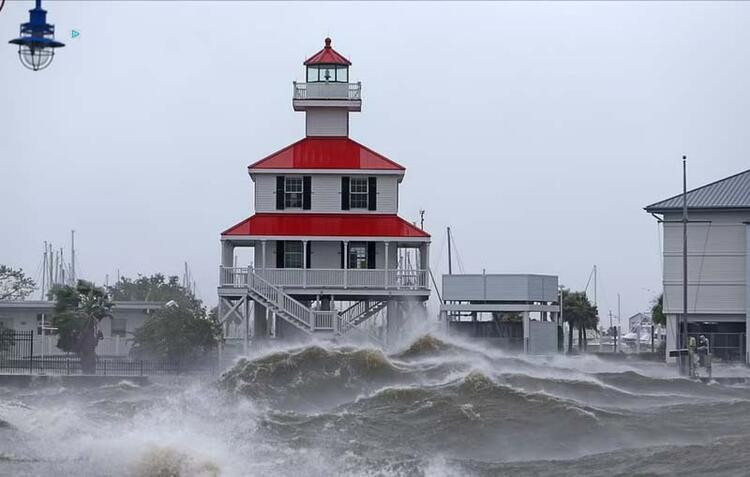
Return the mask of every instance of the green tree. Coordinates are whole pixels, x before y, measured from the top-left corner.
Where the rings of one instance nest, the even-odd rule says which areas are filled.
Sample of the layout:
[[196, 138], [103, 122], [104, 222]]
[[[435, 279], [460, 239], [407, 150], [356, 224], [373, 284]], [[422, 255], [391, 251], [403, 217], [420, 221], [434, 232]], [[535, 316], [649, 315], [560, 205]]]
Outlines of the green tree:
[[113, 306], [106, 291], [87, 281], [79, 280], [75, 287], [67, 286], [56, 287], [51, 291], [56, 301], [52, 322], [59, 336], [57, 345], [62, 351], [75, 353], [80, 359], [82, 371], [86, 374], [94, 374], [96, 370], [96, 356], [95, 349], [101, 336], [99, 324], [104, 317], [111, 317], [111, 310]]
[[597, 329], [598, 323], [598, 314], [597, 307], [591, 304], [584, 292], [572, 292], [567, 289], [563, 289], [563, 320], [569, 324], [568, 347], [568, 352], [572, 352], [573, 346], [573, 330], [577, 328], [579, 337], [579, 349], [583, 349], [586, 343], [585, 330], [590, 329]]
[[123, 277], [108, 290], [115, 301], [153, 301], [165, 303], [164, 307], [150, 315], [142, 326], [133, 333], [131, 354], [135, 357], [143, 359], [166, 359], [182, 362], [195, 361], [217, 346], [221, 338], [221, 328], [215, 313], [207, 313], [201, 301], [189, 290], [183, 287], [176, 276], [167, 277], [161, 273], [148, 276], [139, 276], [135, 279]]
[[113, 301], [149, 301], [166, 303], [173, 300], [182, 307], [198, 310], [202, 309], [202, 303], [188, 290], [181, 286], [177, 276], [166, 276], [158, 273], [150, 276], [139, 276], [135, 279], [121, 277], [113, 286], [109, 287], [109, 293]]
[[196, 361], [203, 357], [217, 346], [221, 338], [221, 327], [214, 313], [206, 314], [205, 308], [185, 306], [176, 301], [170, 301], [162, 308], [154, 313], [145, 321], [144, 325], [135, 331], [133, 337], [134, 344], [131, 353], [135, 358], [166, 359], [183, 363], [188, 363]]
[[663, 293], [662, 293], [653, 300], [651, 311], [652, 315], [652, 322], [657, 325], [666, 326], [666, 317], [663, 312]]
[[14, 269], [5, 265], [0, 265], [0, 300], [22, 300], [32, 293], [35, 288], [35, 282], [26, 276], [22, 269]]

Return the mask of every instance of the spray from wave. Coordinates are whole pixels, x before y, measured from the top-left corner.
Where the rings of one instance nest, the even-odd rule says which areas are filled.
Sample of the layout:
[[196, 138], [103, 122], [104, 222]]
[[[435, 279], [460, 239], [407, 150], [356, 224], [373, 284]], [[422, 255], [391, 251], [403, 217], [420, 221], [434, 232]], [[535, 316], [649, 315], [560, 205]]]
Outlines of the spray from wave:
[[[390, 353], [370, 348], [320, 344], [278, 349], [240, 359], [215, 382], [196, 382], [182, 377], [139, 387], [126, 383], [87, 389], [43, 388], [0, 390], [0, 430], [3, 444], [0, 473], [31, 475], [239, 476], [244, 475], [600, 475], [644, 473], [667, 474], [686, 470], [669, 456], [689, 451], [691, 458], [723, 463], [713, 467], [712, 475], [735, 475], [749, 459], [736, 450], [750, 444], [750, 389], [740, 386], [708, 385], [674, 377], [670, 370], [656, 364], [610, 363], [591, 357], [532, 357], [510, 354], [473, 342], [432, 334], [423, 334]], [[691, 469], [707, 468], [697, 463]]]

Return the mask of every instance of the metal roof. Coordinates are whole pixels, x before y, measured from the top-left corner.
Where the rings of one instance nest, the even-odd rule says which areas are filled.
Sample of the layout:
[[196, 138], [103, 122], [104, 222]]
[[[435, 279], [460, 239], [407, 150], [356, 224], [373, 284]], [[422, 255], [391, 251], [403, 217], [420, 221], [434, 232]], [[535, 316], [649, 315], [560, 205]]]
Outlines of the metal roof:
[[306, 137], [260, 160], [249, 166], [250, 171], [257, 171], [265, 169], [334, 169], [355, 170], [359, 169], [376, 170], [387, 170], [404, 171], [404, 167], [347, 137]]
[[307, 66], [319, 64], [326, 65], [341, 65], [348, 66], [352, 63], [346, 58], [334, 50], [331, 46], [331, 39], [326, 37], [324, 48], [319, 51], [314, 55], [306, 60], [303, 64]]
[[222, 232], [222, 236], [287, 236], [350, 237], [399, 237], [426, 238], [431, 237], [427, 233], [398, 216], [394, 214], [324, 214], [306, 213], [300, 214], [278, 213], [258, 213]]
[[[750, 209], [750, 169], [689, 191], [687, 193], [687, 204], [689, 209]], [[646, 206], [645, 211], [650, 212], [657, 212], [682, 209], [683, 203], [682, 193], [668, 199]]]

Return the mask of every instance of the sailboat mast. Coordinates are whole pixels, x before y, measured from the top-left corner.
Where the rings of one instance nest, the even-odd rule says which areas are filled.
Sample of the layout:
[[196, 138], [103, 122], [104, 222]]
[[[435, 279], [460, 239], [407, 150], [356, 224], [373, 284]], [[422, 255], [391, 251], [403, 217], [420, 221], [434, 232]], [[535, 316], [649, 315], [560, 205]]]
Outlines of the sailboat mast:
[[448, 259], [448, 274], [452, 276], [452, 271], [451, 242], [451, 231], [450, 227], [447, 227], [447, 231]]

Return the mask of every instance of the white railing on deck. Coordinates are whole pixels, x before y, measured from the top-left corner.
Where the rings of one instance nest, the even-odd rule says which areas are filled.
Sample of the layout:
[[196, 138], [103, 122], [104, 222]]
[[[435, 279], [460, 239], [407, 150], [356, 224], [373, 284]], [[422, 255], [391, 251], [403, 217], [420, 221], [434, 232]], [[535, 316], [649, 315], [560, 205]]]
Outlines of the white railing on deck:
[[341, 83], [337, 82], [303, 83], [293, 82], [293, 98], [296, 100], [336, 99], [343, 100], [361, 100], [361, 83]]
[[250, 271], [247, 273], [248, 279], [248, 287], [260, 295], [269, 302], [274, 304], [295, 318], [311, 329], [315, 328], [311, 315], [311, 310], [277, 288], [272, 284], [257, 274]]
[[229, 287], [244, 287], [248, 285], [248, 271], [253, 272], [275, 286], [301, 288], [313, 288], [324, 289], [329, 288], [418, 290], [428, 288], [428, 270], [403, 270], [361, 269], [251, 269], [244, 267], [222, 267], [220, 273], [220, 286]]

